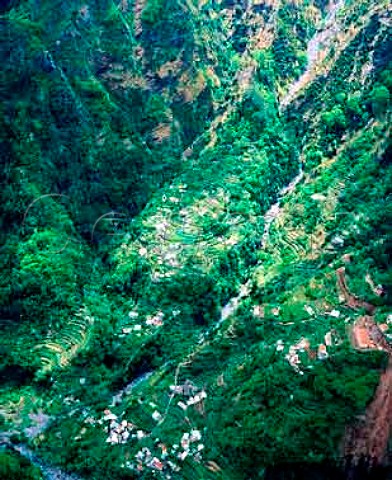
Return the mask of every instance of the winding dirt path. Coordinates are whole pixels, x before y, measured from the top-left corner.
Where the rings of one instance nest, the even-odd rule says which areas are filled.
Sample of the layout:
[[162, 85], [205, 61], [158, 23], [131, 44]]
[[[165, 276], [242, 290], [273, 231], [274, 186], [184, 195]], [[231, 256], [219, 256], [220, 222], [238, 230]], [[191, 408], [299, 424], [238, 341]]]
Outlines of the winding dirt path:
[[345, 277], [345, 269], [346, 268], [342, 267], [336, 270], [337, 278], [337, 285], [344, 297], [347, 305], [351, 308], [356, 310], [360, 308], [364, 308], [370, 315], [374, 314], [376, 309], [373, 305], [360, 299], [351, 293], [348, 288]]

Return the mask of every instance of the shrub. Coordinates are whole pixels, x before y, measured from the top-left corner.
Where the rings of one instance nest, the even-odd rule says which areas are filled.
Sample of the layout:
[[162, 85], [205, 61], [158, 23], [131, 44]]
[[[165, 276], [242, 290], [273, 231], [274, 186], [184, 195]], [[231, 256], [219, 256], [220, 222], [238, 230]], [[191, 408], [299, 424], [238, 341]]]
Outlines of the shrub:
[[376, 116], [384, 113], [389, 104], [390, 100], [390, 94], [388, 88], [382, 85], [374, 87], [371, 93], [369, 98], [371, 106], [373, 112]]

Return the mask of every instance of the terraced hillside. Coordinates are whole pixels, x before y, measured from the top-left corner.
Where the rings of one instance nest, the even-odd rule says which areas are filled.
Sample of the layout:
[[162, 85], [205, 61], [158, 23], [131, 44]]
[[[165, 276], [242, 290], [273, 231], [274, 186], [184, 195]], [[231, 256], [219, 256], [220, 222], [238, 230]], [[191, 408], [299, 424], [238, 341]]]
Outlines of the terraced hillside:
[[[2, 274], [0, 282], [2, 444], [0, 475], [14, 479], [23, 457], [39, 467], [44, 478], [83, 478], [254, 479], [281, 478], [286, 468], [299, 479], [325, 468], [336, 468], [335, 478], [355, 475], [363, 453], [374, 458], [378, 476], [388, 467], [389, 423], [379, 421], [390, 412], [389, 397], [383, 394], [391, 339], [391, 95], [392, 91], [391, 10], [387, 1], [224, 1], [166, 0], [38, 2], [32, 0], [5, 2], [1, 12], [2, 98]], [[40, 478], [40, 472], [31, 466], [31, 478]], [[372, 425], [384, 425], [381, 437]], [[295, 473], [303, 464], [309, 473]]]

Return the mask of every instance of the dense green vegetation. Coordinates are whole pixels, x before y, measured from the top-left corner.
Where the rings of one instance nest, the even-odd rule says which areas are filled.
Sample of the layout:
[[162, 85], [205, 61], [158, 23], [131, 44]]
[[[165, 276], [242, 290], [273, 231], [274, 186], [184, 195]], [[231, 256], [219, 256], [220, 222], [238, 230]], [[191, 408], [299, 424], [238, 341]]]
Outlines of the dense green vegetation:
[[28, 460], [21, 456], [13, 453], [0, 452], [0, 476], [2, 479], [17, 480], [41, 480], [42, 478], [40, 471], [38, 467], [31, 466]]
[[[1, 171], [1, 192], [0, 363], [2, 428], [13, 433], [12, 441], [28, 443], [46, 461], [89, 478], [262, 479], [270, 467], [283, 462], [339, 463], [345, 427], [358, 419], [371, 400], [388, 357], [382, 351], [356, 351], [350, 342], [350, 328], [364, 311], [349, 309], [336, 285], [336, 269], [345, 264], [350, 291], [376, 306], [375, 322], [386, 324], [392, 301], [392, 279], [390, 265], [392, 212], [390, 199], [392, 182], [390, 130], [392, 79], [390, 28], [382, 20], [387, 3], [361, 0], [359, 9], [348, 0], [336, 19], [341, 32], [320, 61], [325, 70], [311, 79], [284, 110], [281, 99], [307, 67], [307, 44], [327, 16], [325, 1], [246, 6], [246, 2], [139, 1], [59, 2], [5, 2], [0, 21]], [[40, 478], [39, 472], [14, 453], [1, 452], [0, 471], [4, 478]], [[301, 169], [297, 186], [280, 200], [280, 212], [270, 226], [266, 214]], [[204, 397], [185, 407], [190, 395], [174, 392], [176, 387], [190, 384]], [[117, 443], [121, 421], [134, 425], [124, 443]], [[28, 432], [44, 414], [51, 419], [37, 435]], [[381, 297], [370, 287], [369, 277], [384, 290]], [[328, 335], [327, 356], [318, 354]], [[293, 347], [301, 362], [293, 363]], [[184, 433], [196, 438], [184, 442]]]

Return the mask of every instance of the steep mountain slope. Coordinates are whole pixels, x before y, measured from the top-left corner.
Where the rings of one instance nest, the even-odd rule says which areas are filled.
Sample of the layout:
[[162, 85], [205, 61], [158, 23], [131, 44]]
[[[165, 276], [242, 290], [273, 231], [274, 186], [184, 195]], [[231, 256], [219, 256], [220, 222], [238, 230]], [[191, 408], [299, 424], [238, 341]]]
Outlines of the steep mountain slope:
[[[137, 0], [117, 2], [8, 2], [2, 11], [1, 36], [4, 69], [1, 74], [2, 120], [2, 247], [1, 311], [4, 327], [1, 332], [4, 442], [27, 441], [46, 461], [90, 479], [115, 478], [272, 478], [275, 465], [300, 462], [342, 464], [346, 427], [354, 426], [371, 401], [387, 359], [388, 348], [366, 348], [354, 338], [368, 306], [384, 346], [389, 340], [392, 279], [390, 268], [391, 234], [390, 96], [392, 91], [391, 24], [389, 2], [262, 2]], [[346, 291], [368, 303], [345, 299], [336, 273], [344, 264]], [[384, 441], [376, 458], [381, 463], [387, 446]]]

